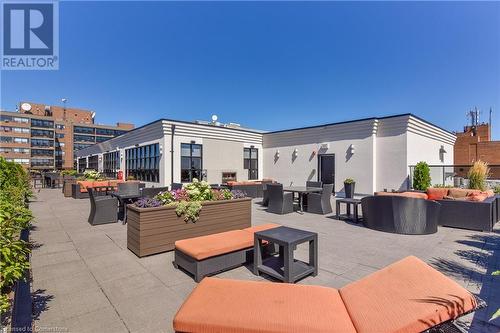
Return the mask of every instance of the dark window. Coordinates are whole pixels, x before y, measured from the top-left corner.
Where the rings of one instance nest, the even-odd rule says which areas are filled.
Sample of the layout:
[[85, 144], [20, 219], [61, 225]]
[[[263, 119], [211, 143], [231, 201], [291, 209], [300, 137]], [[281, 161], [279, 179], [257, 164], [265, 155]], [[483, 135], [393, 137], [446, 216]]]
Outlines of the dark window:
[[203, 171], [202, 158], [202, 145], [198, 144], [191, 144], [181, 143], [181, 182], [192, 182], [193, 178], [198, 178], [196, 179], [202, 180], [203, 176], [202, 169]]
[[64, 138], [65, 136], [65, 134], [63, 133], [56, 133], [55, 136], [57, 138]]
[[87, 166], [87, 162], [86, 158], [79, 158], [78, 161], [78, 171], [79, 173], [83, 173], [86, 170]]
[[96, 128], [96, 134], [101, 135], [114, 135], [114, 130], [110, 129], [98, 128]]
[[42, 137], [53, 138], [54, 136], [54, 131], [50, 130], [49, 130], [31, 129], [31, 136], [34, 137]]
[[31, 162], [31, 166], [34, 167], [41, 167], [39, 166], [46, 167], [53, 167], [54, 165], [54, 159], [43, 158], [41, 159], [32, 159]]
[[53, 121], [37, 119], [31, 119], [31, 126], [34, 127], [50, 128], [54, 128], [54, 123]]
[[96, 155], [88, 158], [88, 169], [96, 170], [97, 172], [98, 168], [98, 156]]
[[74, 133], [89, 134], [94, 134], [94, 128], [90, 127], [74, 126]]
[[53, 147], [54, 145], [54, 140], [42, 139], [31, 139], [31, 146], [34, 147]]
[[244, 148], [244, 169], [248, 169], [248, 178], [249, 180], [253, 180], [258, 179], [258, 149], [256, 148]]
[[118, 151], [113, 151], [115, 152], [111, 152], [103, 154], [103, 172], [105, 176], [113, 178], [116, 178], [117, 173], [120, 168], [120, 152]]
[[89, 142], [94, 143], [95, 141], [95, 140], [94, 136], [84, 135], [76, 135], [75, 133], [74, 137], [74, 141], [83, 142]]
[[108, 137], [96, 136], [96, 142], [102, 142], [110, 139], [110, 137]]
[[31, 156], [54, 156], [54, 151], [50, 149], [31, 149]]
[[78, 143], [74, 143], [74, 147], [73, 145], [75, 151], [78, 150], [89, 147], [92, 145], [90, 144], [84, 144]]
[[127, 149], [125, 150], [126, 158], [126, 177], [131, 176], [138, 180], [150, 182], [159, 182], [159, 166], [161, 155], [159, 151], [159, 144], [150, 144], [152, 145], [143, 146]]

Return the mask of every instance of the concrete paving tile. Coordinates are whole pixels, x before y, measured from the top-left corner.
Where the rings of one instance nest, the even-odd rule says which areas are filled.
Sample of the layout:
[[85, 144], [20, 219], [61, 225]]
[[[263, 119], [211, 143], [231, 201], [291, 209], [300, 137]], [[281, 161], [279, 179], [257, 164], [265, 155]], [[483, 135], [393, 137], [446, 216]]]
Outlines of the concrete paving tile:
[[116, 309], [119, 315], [125, 323], [128, 329], [132, 332], [172, 332], [172, 319], [178, 309], [182, 303], [183, 299], [170, 290], [163, 289], [152, 292], [143, 294], [139, 296], [114, 303]]
[[35, 290], [42, 290], [46, 294], [61, 296], [67, 294], [73, 294], [73, 293], [85, 290], [98, 290], [101, 288], [91, 273], [85, 269], [70, 276], [60, 277], [56, 277], [52, 279], [48, 279], [40, 280], [36, 277], [33, 278], [32, 287]]
[[58, 295], [54, 295], [50, 302], [48, 302], [48, 309], [51, 311], [45, 311], [40, 314], [40, 321], [42, 325], [44, 322], [51, 323], [57, 322], [62, 323], [67, 319], [79, 316], [102, 309], [111, 308], [112, 307], [108, 300], [100, 289], [91, 289], [89, 290], [81, 290], [71, 293]]
[[74, 261], [80, 260], [81, 258], [78, 253], [75, 249], [69, 249], [71, 250], [64, 251], [45, 254], [35, 256], [36, 260], [32, 260], [31, 266], [34, 268], [50, 265], [69, 262]]
[[62, 326], [67, 328], [68, 332], [75, 333], [95, 333], [99, 332], [114, 333], [124, 333], [129, 332], [125, 325], [113, 308], [107, 307], [108, 308], [101, 309], [68, 319], [63, 322]]
[[140, 297], [144, 294], [162, 290], [167, 290], [167, 287], [158, 279], [151, 275], [148, 271], [147, 273], [138, 274], [108, 281], [101, 284], [103, 290], [107, 297], [114, 303], [126, 300], [126, 299]]
[[57, 243], [49, 243], [39, 244], [35, 242], [32, 242], [33, 245], [32, 250], [32, 255], [36, 257], [37, 256], [66, 251], [70, 250], [74, 250], [75, 248], [74, 244], [72, 242], [68, 241], [69, 242]]
[[[42, 280], [52, 280], [58, 278], [71, 276], [80, 272], [89, 270], [87, 266], [83, 260], [75, 260], [77, 261], [58, 263], [52, 265], [40, 266], [32, 267], [32, 271], [33, 279]], [[37, 258], [32, 258], [33, 263]]]

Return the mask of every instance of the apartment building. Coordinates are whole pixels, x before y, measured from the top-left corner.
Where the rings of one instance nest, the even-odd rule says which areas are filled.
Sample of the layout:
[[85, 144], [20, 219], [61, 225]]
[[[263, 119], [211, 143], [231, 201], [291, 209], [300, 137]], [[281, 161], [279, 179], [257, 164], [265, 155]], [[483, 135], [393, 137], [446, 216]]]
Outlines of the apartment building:
[[61, 106], [54, 106], [28, 102], [20, 102], [18, 112], [0, 111], [0, 155], [11, 161], [17, 162], [28, 168], [45, 170], [62, 169], [70, 169], [74, 168], [75, 151], [123, 134], [134, 128], [134, 125], [126, 123], [119, 123], [115, 126], [102, 125], [94, 123], [95, 113], [89, 110], [73, 108], [68, 108]]

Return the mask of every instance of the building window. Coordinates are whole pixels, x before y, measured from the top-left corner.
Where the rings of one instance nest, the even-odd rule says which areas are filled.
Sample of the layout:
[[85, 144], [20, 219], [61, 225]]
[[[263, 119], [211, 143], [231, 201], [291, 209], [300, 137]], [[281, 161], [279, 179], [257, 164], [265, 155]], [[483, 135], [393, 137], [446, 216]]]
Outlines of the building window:
[[96, 142], [102, 142], [110, 139], [112, 137], [108, 137], [96, 136]]
[[31, 136], [34, 137], [42, 137], [53, 138], [54, 136], [54, 131], [50, 130], [44, 130], [36, 129], [32, 129], [31, 132]]
[[94, 136], [82, 135], [74, 135], [74, 141], [83, 142], [89, 142], [93, 143], [95, 142], [95, 138]]
[[256, 148], [244, 148], [244, 169], [248, 170], [248, 180], [253, 180], [258, 179], [258, 149]]
[[31, 139], [31, 146], [34, 147], [52, 147], [54, 146], [54, 142], [53, 140], [41, 139]]
[[[75, 151], [85, 148], [92, 146], [90, 145], [92, 144], [87, 144], [75, 143], [74, 146], [73, 145]], [[62, 143], [60, 143], [61, 148], [63, 146], [65, 145]]]
[[34, 127], [50, 128], [54, 128], [54, 123], [53, 121], [37, 119], [31, 119], [31, 126]]
[[98, 168], [98, 155], [96, 155], [88, 158], [88, 169], [96, 170], [97, 172]]
[[54, 155], [54, 151], [53, 150], [41, 149], [32, 149], [31, 152], [31, 156], [52, 156]]
[[65, 134], [63, 133], [56, 133], [55, 136], [57, 138], [64, 138], [65, 136]]
[[53, 167], [54, 165], [54, 159], [43, 158], [41, 159], [32, 159], [31, 162], [31, 166], [34, 167]]
[[103, 154], [103, 172], [105, 176], [113, 178], [116, 178], [118, 170], [120, 169], [120, 152], [118, 151], [113, 151], [115, 152], [111, 152]]
[[13, 162], [21, 164], [29, 164], [29, 159], [16, 158], [12, 159], [13, 158], [7, 158], [6, 161], [11, 162]]
[[202, 145], [189, 143], [191, 144], [181, 143], [181, 182], [192, 182], [193, 178], [202, 179]]
[[11, 150], [15, 153], [28, 154], [30, 153], [30, 149], [26, 148], [14, 148]]
[[126, 158], [126, 175], [127, 177], [131, 176], [138, 180], [150, 182], [159, 182], [159, 164], [161, 156], [159, 149], [159, 144], [153, 144], [144, 146], [127, 149], [125, 150]]
[[57, 124], [55, 125], [56, 129], [61, 130], [63, 130], [65, 127], [65, 125], [61, 124]]
[[30, 133], [30, 132], [29, 128], [14, 127], [6, 126], [0, 126], [0, 130], [6, 132], [23, 133], [28, 134], [26, 133]]
[[94, 134], [94, 128], [90, 127], [75, 126], [74, 129], [74, 133], [89, 134]]
[[87, 159], [85, 158], [79, 158], [78, 161], [78, 171], [79, 173], [83, 173], [87, 167]]

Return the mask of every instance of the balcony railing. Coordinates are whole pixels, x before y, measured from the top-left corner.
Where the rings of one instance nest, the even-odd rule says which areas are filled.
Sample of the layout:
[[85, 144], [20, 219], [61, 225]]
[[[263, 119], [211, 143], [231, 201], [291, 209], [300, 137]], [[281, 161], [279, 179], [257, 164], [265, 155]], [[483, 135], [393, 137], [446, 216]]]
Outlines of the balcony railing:
[[[467, 175], [472, 165], [429, 165], [432, 185], [462, 187], [467, 187], [468, 183], [468, 177]], [[493, 187], [500, 184], [500, 165], [489, 165], [490, 172], [487, 178], [487, 182], [490, 187]], [[415, 164], [410, 167], [410, 187], [413, 188], [412, 180], [415, 168]]]

